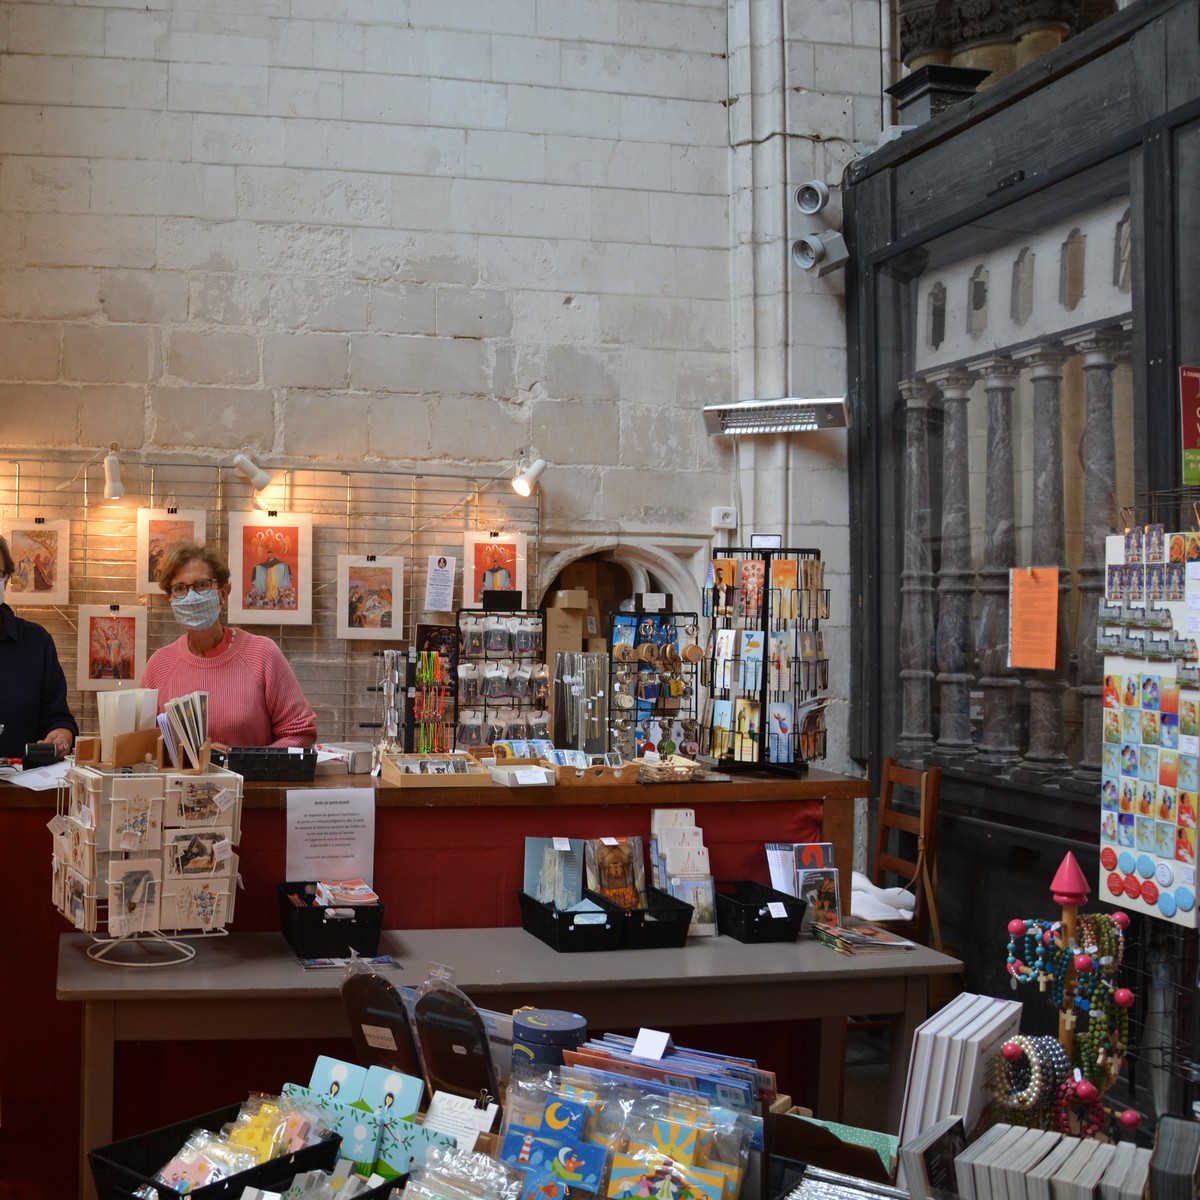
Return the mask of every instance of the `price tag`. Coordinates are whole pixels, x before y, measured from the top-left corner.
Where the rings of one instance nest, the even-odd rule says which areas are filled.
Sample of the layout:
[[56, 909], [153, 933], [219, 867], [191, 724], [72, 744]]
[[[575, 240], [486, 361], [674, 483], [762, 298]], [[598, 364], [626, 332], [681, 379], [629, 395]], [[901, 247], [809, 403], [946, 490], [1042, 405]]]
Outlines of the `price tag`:
[[532, 785], [545, 784], [546, 780], [545, 775], [541, 769], [532, 767], [526, 767], [516, 769], [513, 776], [519, 785]]
[[229, 788], [223, 788], [213, 797], [213, 801], [219, 811], [224, 812], [237, 802], [237, 795], [236, 790]]
[[768, 902], [767, 907], [769, 913], [773, 918], [786, 919], [788, 914], [784, 902], [775, 901], [773, 902]]
[[142, 837], [140, 833], [132, 829], [125, 829], [120, 836], [120, 848], [124, 851], [134, 851], [140, 848]]
[[603, 845], [610, 846], [617, 846], [619, 843], [617, 838], [613, 837], [602, 837], [600, 840]]
[[114, 937], [123, 937], [129, 932], [128, 925], [128, 919], [125, 914], [118, 914], [110, 916], [108, 923], [109, 931], [110, 935]]
[[229, 860], [232, 854], [232, 843], [227, 839], [222, 839], [214, 844], [213, 851], [216, 861], [221, 862], [225, 862]]
[[552, 840], [554, 850], [561, 852], [568, 852], [571, 850], [570, 839], [563, 837], [554, 837]]
[[65, 822], [61, 814], [57, 814], [48, 822], [47, 827], [54, 837], [59, 837], [64, 834], [66, 827]]
[[669, 1033], [650, 1029], [642, 1028], [639, 1032], [631, 1053], [634, 1057], [659, 1061], [672, 1045]]
[[81, 804], [76, 815], [76, 820], [79, 825], [86, 829], [90, 829], [94, 828], [94, 818], [91, 808], [86, 804]]

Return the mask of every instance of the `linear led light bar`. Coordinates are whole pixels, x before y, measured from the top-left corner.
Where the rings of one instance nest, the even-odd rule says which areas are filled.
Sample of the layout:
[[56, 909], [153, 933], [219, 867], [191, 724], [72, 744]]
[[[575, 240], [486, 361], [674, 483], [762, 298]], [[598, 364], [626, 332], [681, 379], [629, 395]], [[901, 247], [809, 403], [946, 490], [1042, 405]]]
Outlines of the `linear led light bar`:
[[705, 406], [703, 411], [707, 435], [765, 434], [814, 431], [847, 427], [849, 423], [848, 397], [828, 397], [824, 398], [786, 398], [775, 400], [754, 400]]

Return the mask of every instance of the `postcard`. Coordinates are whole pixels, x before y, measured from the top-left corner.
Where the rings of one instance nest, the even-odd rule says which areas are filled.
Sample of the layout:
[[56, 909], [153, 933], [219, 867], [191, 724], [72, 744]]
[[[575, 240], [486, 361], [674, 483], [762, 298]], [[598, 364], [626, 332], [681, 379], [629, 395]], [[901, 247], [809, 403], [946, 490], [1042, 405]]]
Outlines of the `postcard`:
[[230, 878], [206, 880], [166, 880], [162, 886], [160, 905], [160, 928], [167, 930], [209, 930], [222, 928], [230, 919], [231, 895], [235, 882]]
[[110, 936], [121, 937], [129, 934], [151, 931], [159, 928], [159, 908], [160, 864], [156, 858], [110, 860], [108, 871], [108, 925]]
[[232, 870], [229, 829], [191, 829], [185, 830], [166, 830], [163, 836], [163, 877], [170, 880], [203, 877], [227, 877]]
[[143, 796], [125, 800], [114, 799], [111, 803], [111, 820], [108, 846], [109, 850], [129, 853], [161, 849], [163, 799]]
[[636, 909], [645, 907], [645, 871], [643, 845], [641, 837], [591, 838], [585, 844], [585, 867], [587, 887], [623, 908]]

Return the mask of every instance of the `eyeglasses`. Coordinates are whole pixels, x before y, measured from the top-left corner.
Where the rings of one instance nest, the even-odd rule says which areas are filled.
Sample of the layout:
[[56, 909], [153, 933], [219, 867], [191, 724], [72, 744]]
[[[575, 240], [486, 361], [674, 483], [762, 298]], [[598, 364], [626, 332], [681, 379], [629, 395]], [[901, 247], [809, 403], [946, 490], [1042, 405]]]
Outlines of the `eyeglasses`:
[[216, 584], [215, 579], [209, 578], [195, 581], [190, 583], [178, 582], [169, 586], [169, 595], [173, 598], [182, 600], [191, 590], [200, 596], [209, 592]]

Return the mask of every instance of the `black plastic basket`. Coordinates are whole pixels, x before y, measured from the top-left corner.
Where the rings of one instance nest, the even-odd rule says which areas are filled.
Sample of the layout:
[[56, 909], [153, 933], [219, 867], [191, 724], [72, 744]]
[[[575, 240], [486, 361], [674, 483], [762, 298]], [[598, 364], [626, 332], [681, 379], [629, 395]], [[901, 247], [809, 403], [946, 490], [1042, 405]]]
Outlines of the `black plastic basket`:
[[[225, 1124], [236, 1119], [241, 1107], [239, 1103], [90, 1150], [88, 1157], [99, 1200], [130, 1200], [137, 1189], [148, 1185], [154, 1188], [161, 1200], [178, 1200], [180, 1193], [164, 1184], [154, 1182], [154, 1177], [184, 1145], [194, 1130], [202, 1128], [217, 1132]], [[342, 1138], [334, 1135], [328, 1139], [192, 1191], [188, 1195], [196, 1200], [236, 1200], [248, 1186], [277, 1191], [301, 1172], [315, 1169], [333, 1170]]]
[[[315, 884], [311, 882], [284, 882], [277, 886], [282, 933], [299, 958], [350, 957], [352, 950], [361, 956], [371, 957], [377, 954], [383, 925], [384, 907], [382, 903], [341, 907], [333, 910], [345, 916], [329, 918], [330, 909], [311, 903], [315, 892]], [[304, 902], [300, 905], [293, 903], [292, 896], [297, 896]]]
[[[805, 901], [773, 888], [753, 881], [718, 881], [715, 886], [716, 909], [718, 932], [745, 943], [787, 942], [796, 941], [806, 907]], [[780, 916], [771, 912], [768, 905], [782, 904], [785, 915]]]
[[314, 748], [266, 747], [234, 747], [224, 754], [224, 766], [247, 781], [305, 782], [314, 780], [318, 753]]
[[679, 948], [685, 945], [693, 914], [693, 906], [654, 886], [646, 886], [646, 908], [638, 909], [621, 909], [606, 898], [585, 889], [585, 896], [604, 907], [623, 914], [624, 924], [620, 945], [632, 949], [650, 949]]
[[[559, 952], [598, 951], [617, 949], [625, 924], [625, 915], [621, 910], [611, 906], [601, 905], [602, 913], [588, 912], [583, 913], [560, 910], [536, 900], [523, 891], [518, 891], [523, 928]], [[596, 921], [597, 916], [603, 916], [603, 922]]]

